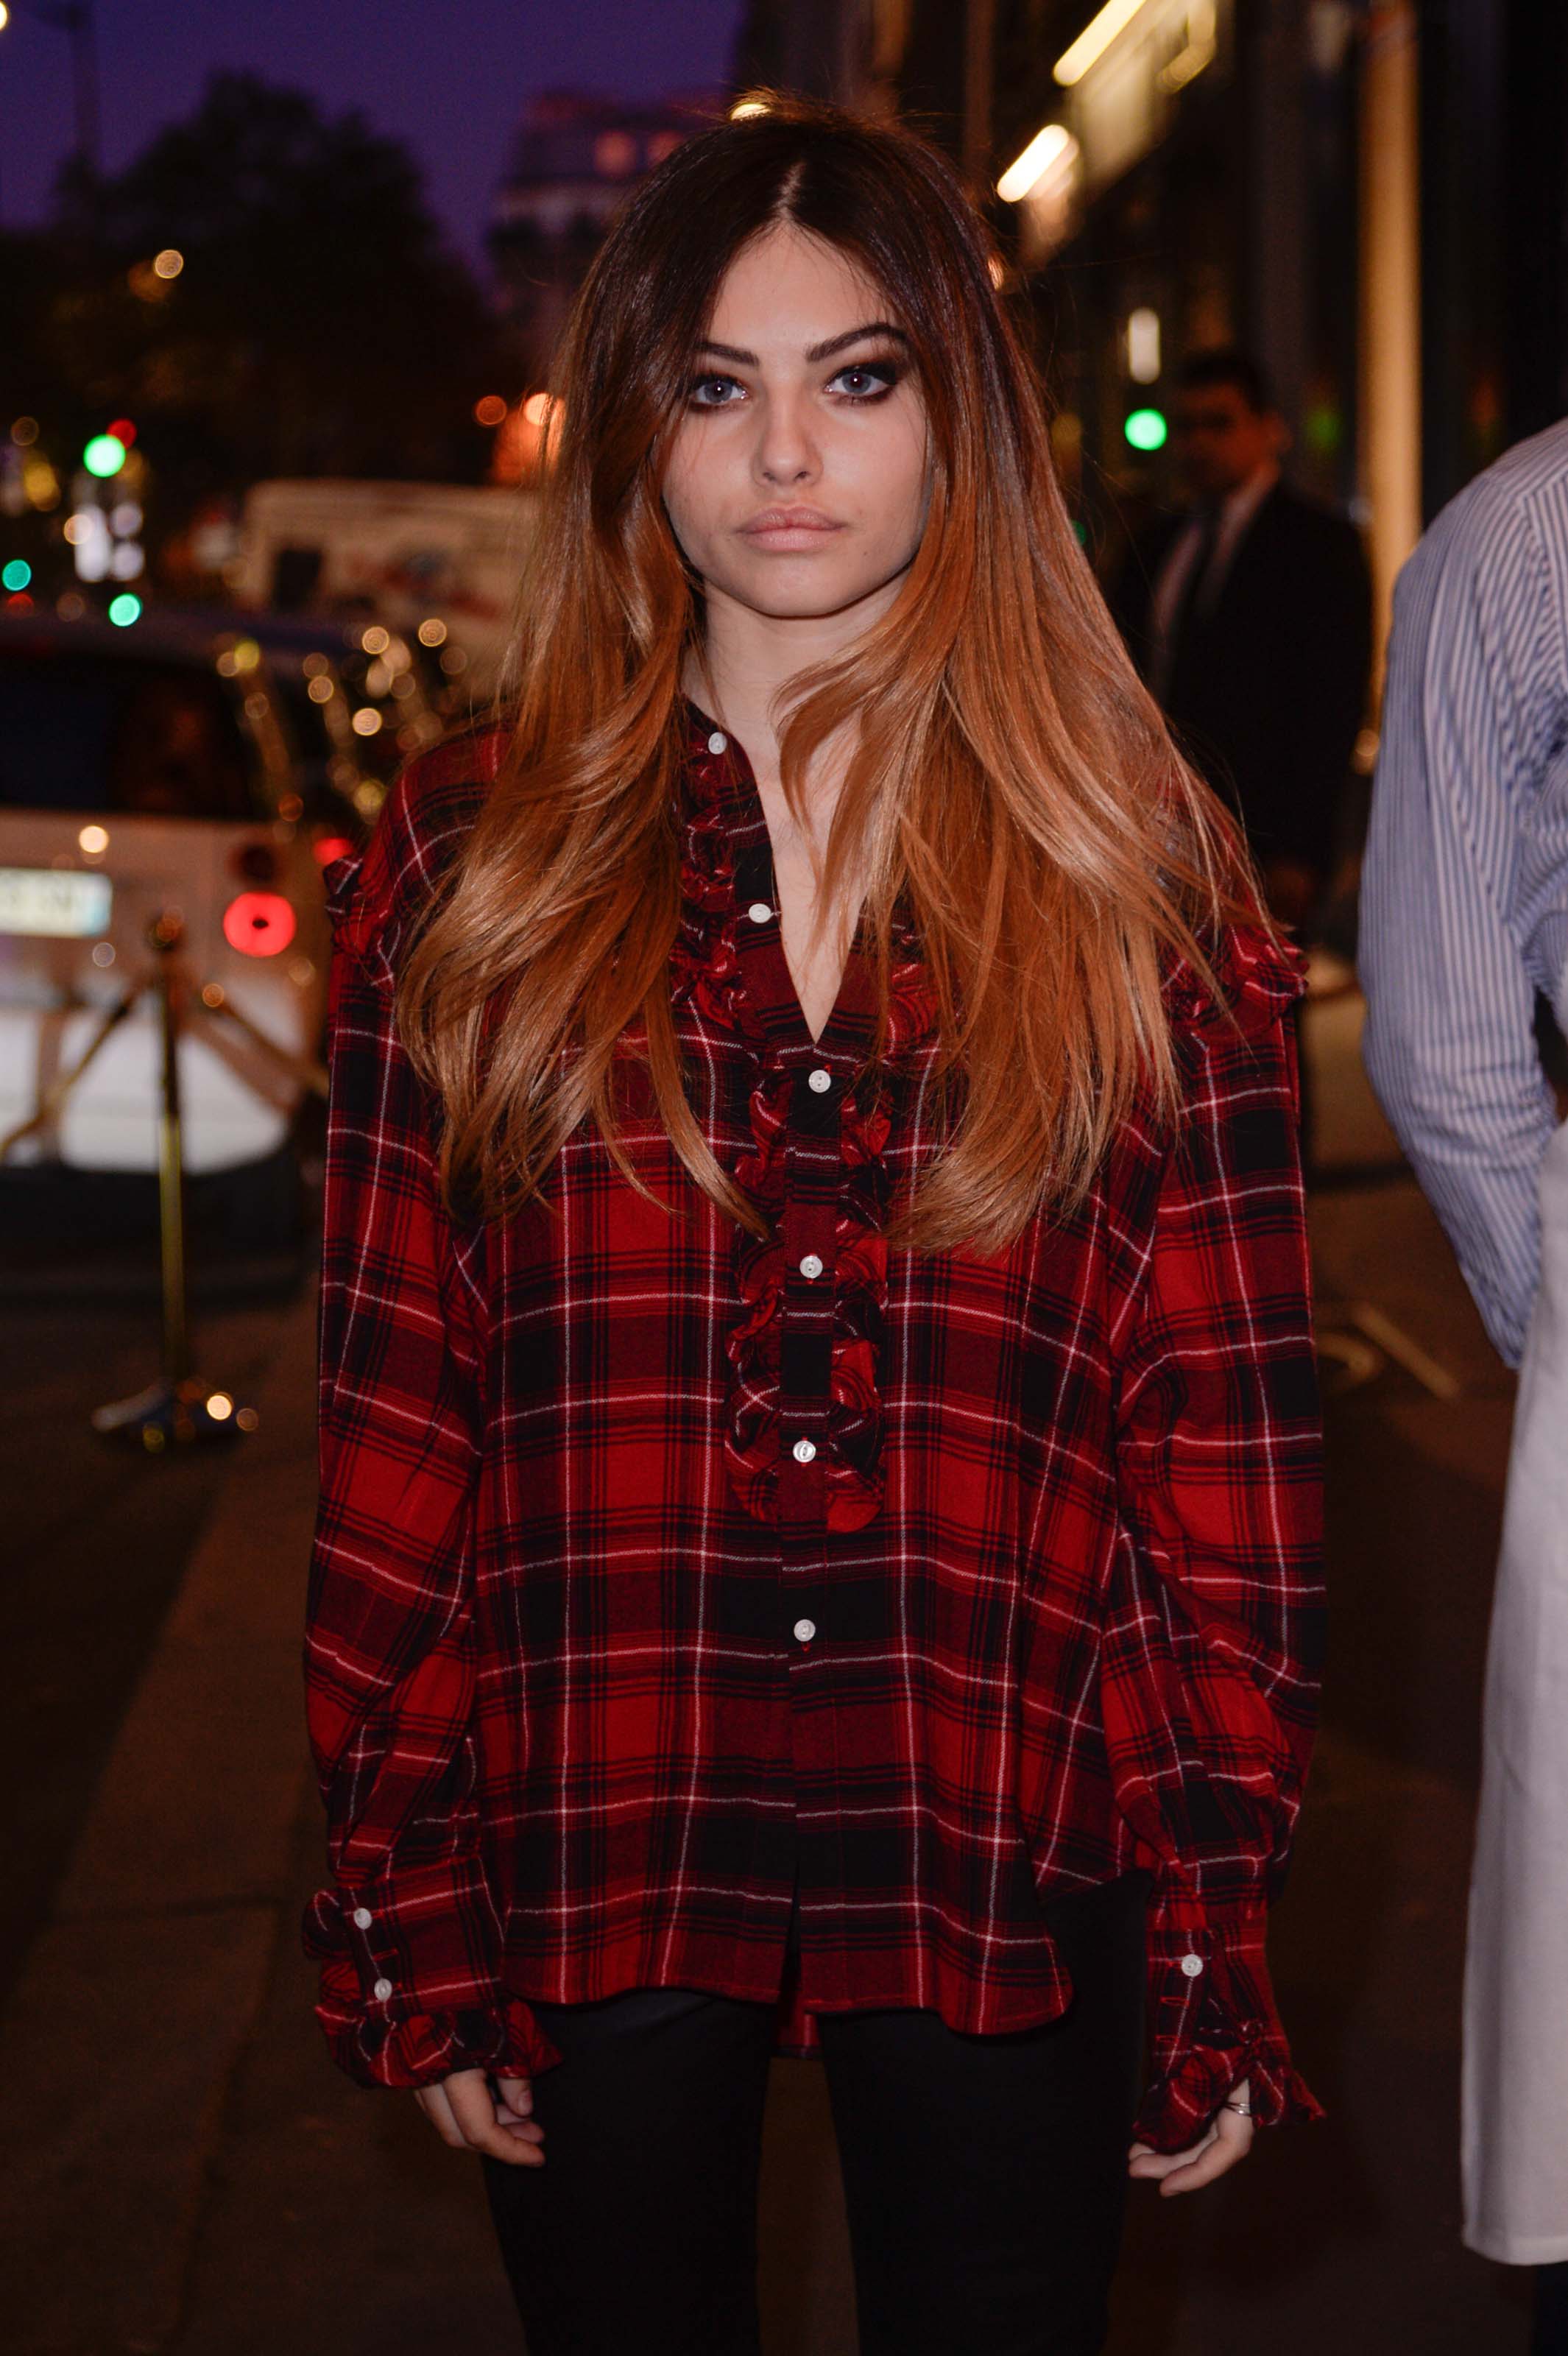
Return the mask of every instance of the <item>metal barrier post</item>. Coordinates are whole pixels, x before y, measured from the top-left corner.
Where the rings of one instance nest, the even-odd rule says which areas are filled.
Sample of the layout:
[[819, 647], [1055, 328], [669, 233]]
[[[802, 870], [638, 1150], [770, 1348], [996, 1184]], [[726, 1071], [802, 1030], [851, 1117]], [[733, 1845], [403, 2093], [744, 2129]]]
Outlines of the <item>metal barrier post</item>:
[[179, 1013], [173, 954], [183, 937], [183, 923], [166, 912], [149, 929], [149, 940], [157, 955], [156, 978], [160, 1022], [160, 1106], [158, 1128], [158, 1179], [163, 1324], [163, 1372], [165, 1383], [177, 1388], [191, 1374], [185, 1258], [185, 1201], [178, 1060]]
[[255, 1410], [237, 1404], [232, 1395], [191, 1374], [185, 1247], [185, 1199], [177, 1049], [189, 980], [177, 968], [176, 954], [184, 938], [184, 921], [171, 909], [155, 917], [146, 936], [157, 959], [152, 985], [158, 996], [161, 1051], [158, 1158], [163, 1331], [161, 1379], [131, 1398], [96, 1409], [91, 1419], [94, 1429], [107, 1436], [127, 1439], [151, 1453], [161, 1453], [169, 1444], [217, 1439], [230, 1440], [257, 1427]]

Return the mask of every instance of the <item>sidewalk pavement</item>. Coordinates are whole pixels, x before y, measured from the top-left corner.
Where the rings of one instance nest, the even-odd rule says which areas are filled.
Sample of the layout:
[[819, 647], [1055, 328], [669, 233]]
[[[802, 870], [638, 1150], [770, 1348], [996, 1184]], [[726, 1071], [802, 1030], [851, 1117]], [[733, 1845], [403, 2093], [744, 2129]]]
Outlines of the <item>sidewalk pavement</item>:
[[[5, 2345], [30, 2356], [517, 2356], [519, 2343], [471, 2162], [444, 2149], [409, 2100], [362, 2094], [335, 2073], [315, 2030], [295, 1926], [322, 1846], [300, 1724], [299, 1639], [314, 1484], [313, 1306], [288, 1312], [252, 1440], [237, 1454], [110, 1762], [56, 1906], [0, 2022], [0, 2162], [10, 2188], [0, 2233]], [[1330, 1360], [1330, 1711], [1273, 1953], [1302, 2069], [1331, 2112], [1327, 2124], [1263, 2139], [1249, 2164], [1198, 2200], [1161, 2202], [1136, 2186], [1110, 2356], [1524, 2356], [1529, 2282], [1458, 2248], [1456, 2149], [1458, 2006], [1480, 1671], [1510, 1397], [1421, 1198], [1407, 1183], [1318, 1198], [1313, 1216], [1325, 1319], [1357, 1344]], [[766, 2356], [853, 2356], [855, 2342], [842, 2207], [821, 2075], [812, 2063], [775, 2063], [763, 2176], [763, 2276]], [[1371, 1344], [1355, 1311], [1373, 1307], [1393, 1355]]]
[[[48, 1926], [31, 1949], [0, 2023], [0, 2275], [5, 2345], [24, 2356], [517, 2356], [521, 2343], [473, 2165], [441, 2145], [411, 2100], [364, 2094], [334, 2071], [311, 2016], [313, 1976], [299, 1950], [297, 1920], [322, 1867], [322, 1826], [303, 1734], [300, 1645], [315, 1479], [314, 1301], [288, 1311], [251, 1440], [238, 1452], [108, 1765]], [[769, 2227], [763, 2283], [778, 2351], [854, 2356], [841, 2199], [819, 2074], [812, 2064], [776, 2063], [763, 2185]]]

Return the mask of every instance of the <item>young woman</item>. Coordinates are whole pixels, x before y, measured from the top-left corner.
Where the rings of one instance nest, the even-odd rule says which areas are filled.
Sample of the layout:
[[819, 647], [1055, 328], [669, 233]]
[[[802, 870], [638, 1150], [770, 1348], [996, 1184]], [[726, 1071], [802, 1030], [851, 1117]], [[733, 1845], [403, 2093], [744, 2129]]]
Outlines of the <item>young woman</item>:
[[997, 298], [988, 236], [944, 159], [902, 132], [789, 102], [693, 138], [641, 187], [601, 252], [568, 338], [560, 438], [508, 722], [414, 762], [361, 864], [340, 869], [323, 1333], [323, 1492], [309, 1632], [312, 1725], [330, 1822], [332, 1879], [309, 1917], [334, 2053], [363, 2083], [412, 2089], [447, 2142], [479, 2152], [532, 2355], [736, 2356], [757, 2348], [753, 2208], [769, 2055], [821, 2051], [840, 2142], [865, 2356], [1068, 2356], [1100, 2348], [1128, 2170], [1174, 2194], [1211, 2181], [1270, 2124], [1317, 2109], [1291, 2066], [1263, 1961], [1264, 1910], [1284, 1872], [1310, 1738], [1319, 1638], [1317, 1436], [1289, 1014], [1299, 988], [1219, 810], [1179, 761], [1114, 635], [1054, 482], [1040, 399]]

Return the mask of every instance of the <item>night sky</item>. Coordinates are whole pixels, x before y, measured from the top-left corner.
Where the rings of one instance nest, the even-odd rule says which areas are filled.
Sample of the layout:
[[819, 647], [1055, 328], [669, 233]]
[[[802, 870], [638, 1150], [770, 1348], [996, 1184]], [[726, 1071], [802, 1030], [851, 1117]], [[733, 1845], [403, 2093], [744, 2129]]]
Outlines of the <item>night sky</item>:
[[[528, 96], [546, 88], [578, 88], [629, 98], [721, 88], [743, 0], [97, 0], [103, 158], [110, 172], [123, 166], [160, 125], [191, 109], [211, 67], [251, 68], [277, 81], [305, 88], [331, 112], [359, 107], [375, 127], [404, 139], [423, 166], [432, 200], [455, 247], [480, 266], [484, 222], [517, 115]], [[47, 210], [54, 174], [75, 138], [69, 39], [27, 14], [27, 0], [11, 0], [11, 23], [0, 35], [0, 220], [12, 228], [38, 220]]]

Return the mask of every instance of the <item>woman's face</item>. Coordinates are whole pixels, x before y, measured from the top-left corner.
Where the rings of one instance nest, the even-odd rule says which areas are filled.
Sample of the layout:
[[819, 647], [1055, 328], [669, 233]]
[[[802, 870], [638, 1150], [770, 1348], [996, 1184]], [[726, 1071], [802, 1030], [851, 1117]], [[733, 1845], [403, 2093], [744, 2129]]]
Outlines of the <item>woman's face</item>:
[[708, 593], [778, 620], [850, 616], [866, 625], [891, 604], [920, 543], [929, 503], [930, 472], [925, 417], [909, 348], [885, 296], [834, 248], [792, 227], [781, 226], [755, 239], [734, 259], [721, 284], [692, 378], [664, 484], [666, 506], [677, 538]]

